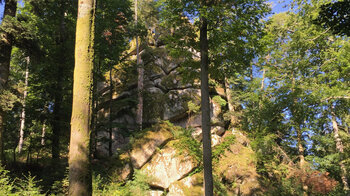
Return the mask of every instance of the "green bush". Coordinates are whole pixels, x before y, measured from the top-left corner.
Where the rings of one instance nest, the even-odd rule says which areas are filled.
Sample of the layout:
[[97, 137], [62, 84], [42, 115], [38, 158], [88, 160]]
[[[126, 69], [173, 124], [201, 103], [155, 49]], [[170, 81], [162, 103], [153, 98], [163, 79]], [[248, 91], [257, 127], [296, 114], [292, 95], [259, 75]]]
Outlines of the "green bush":
[[3, 166], [0, 165], [0, 195], [11, 195], [11, 194], [15, 187], [13, 182], [8, 176], [9, 171], [4, 169]]
[[113, 195], [134, 196], [140, 196], [147, 195], [147, 191], [150, 190], [149, 183], [152, 179], [138, 170], [135, 170], [134, 173], [132, 180], [129, 181], [125, 184], [113, 182], [107, 183], [103, 183], [104, 179], [99, 175], [93, 178], [93, 195], [96, 196], [108, 196]]
[[44, 195], [46, 194], [41, 194], [41, 187], [37, 184], [41, 181], [35, 179], [36, 177], [31, 175], [31, 173], [27, 174], [29, 175], [23, 175], [24, 178], [22, 179], [16, 179], [18, 180], [16, 188], [17, 190], [16, 194], [23, 196], [37, 196]]

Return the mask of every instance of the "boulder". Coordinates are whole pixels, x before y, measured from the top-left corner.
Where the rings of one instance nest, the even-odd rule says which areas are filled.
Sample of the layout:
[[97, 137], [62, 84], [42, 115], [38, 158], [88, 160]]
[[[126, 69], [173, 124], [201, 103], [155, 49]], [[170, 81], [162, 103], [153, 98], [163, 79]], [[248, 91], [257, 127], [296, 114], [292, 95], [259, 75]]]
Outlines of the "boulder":
[[165, 127], [161, 127], [167, 125], [161, 124], [163, 125], [159, 125], [161, 129], [155, 132], [151, 131], [146, 132], [140, 139], [136, 139], [132, 146], [132, 151], [131, 149], [130, 156], [131, 162], [134, 168], [139, 169], [149, 160], [156, 150], [156, 149], [162, 145], [163, 145], [173, 137], [173, 136], [170, 130]]
[[221, 126], [212, 126], [211, 129], [211, 133], [221, 136], [225, 133], [225, 128]]
[[118, 179], [118, 181], [124, 181], [130, 178], [132, 171], [132, 169], [128, 163], [124, 165], [124, 167], [117, 169]]
[[149, 192], [148, 190], [147, 196], [162, 196], [164, 192], [165, 191], [157, 190], [150, 190]]
[[[224, 132], [225, 134], [225, 129], [223, 127], [219, 126], [214, 126], [216, 127], [212, 127], [211, 131], [212, 135], [211, 134], [212, 140], [212, 146], [214, 146], [220, 143], [221, 141], [221, 136], [219, 135], [223, 135]], [[191, 133], [192, 137], [198, 141], [201, 141], [202, 139], [202, 131], [201, 127], [194, 128], [194, 131]]]
[[157, 153], [153, 157], [148, 163], [141, 168], [141, 171], [154, 179], [151, 183], [151, 186], [158, 187], [166, 189], [174, 182], [178, 180], [183, 178], [196, 168], [198, 164], [196, 163], [195, 159], [191, 157], [188, 153], [184, 152], [180, 154], [178, 150], [174, 146], [177, 141], [176, 139], [175, 141], [171, 141], [167, 144]]
[[185, 178], [170, 185], [169, 190], [169, 192], [167, 196], [202, 196], [204, 191], [203, 190], [203, 173], [198, 173], [191, 176], [185, 177]]
[[221, 142], [221, 137], [215, 134], [212, 134], [211, 137], [211, 143], [212, 147], [213, 147], [217, 145]]

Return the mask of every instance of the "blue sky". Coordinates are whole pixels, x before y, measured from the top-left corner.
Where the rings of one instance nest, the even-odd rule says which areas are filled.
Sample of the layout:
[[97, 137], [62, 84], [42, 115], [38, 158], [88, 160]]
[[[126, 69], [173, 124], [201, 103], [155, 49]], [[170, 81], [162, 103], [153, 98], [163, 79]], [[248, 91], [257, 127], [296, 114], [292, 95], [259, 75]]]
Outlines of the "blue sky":
[[278, 13], [283, 12], [288, 10], [288, 7], [287, 7], [292, 0], [271, 0], [267, 1], [271, 4], [273, 14], [274, 13]]
[[[284, 7], [286, 6], [284, 5], [288, 5], [289, 2], [291, 2], [291, 0], [271, 0], [267, 2], [271, 3], [272, 11], [273, 13], [277, 13], [281, 12], [286, 11], [289, 9]], [[4, 6], [4, 4], [0, 4], [0, 23], [2, 20]]]

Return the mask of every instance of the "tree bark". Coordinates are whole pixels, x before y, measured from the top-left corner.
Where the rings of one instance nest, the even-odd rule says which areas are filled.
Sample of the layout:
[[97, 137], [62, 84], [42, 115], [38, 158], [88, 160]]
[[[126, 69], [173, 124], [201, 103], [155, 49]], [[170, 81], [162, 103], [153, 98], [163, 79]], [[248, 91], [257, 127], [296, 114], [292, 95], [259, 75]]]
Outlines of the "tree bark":
[[57, 74], [55, 89], [54, 102], [53, 114], [52, 133], [53, 131], [52, 138], [52, 144], [51, 149], [52, 155], [52, 159], [54, 163], [57, 163], [60, 157], [60, 148], [59, 146], [60, 142], [61, 122], [61, 112], [62, 98], [63, 100], [62, 93], [62, 68], [59, 68], [59, 70]]
[[45, 145], [45, 141], [46, 127], [45, 121], [44, 120], [43, 124], [41, 138], [41, 145], [44, 146]]
[[95, 5], [95, 0], [78, 0], [78, 13], [76, 29], [75, 58], [74, 80], [73, 89], [73, 100], [71, 124], [71, 130], [69, 154], [69, 195], [74, 196], [87, 196], [92, 195], [92, 183], [90, 161], [90, 140], [91, 106], [91, 102], [92, 94], [91, 90], [92, 84], [93, 57], [94, 27]]
[[340, 154], [341, 159], [339, 163], [339, 165], [341, 169], [341, 177], [343, 185], [343, 189], [346, 191], [350, 190], [349, 189], [348, 181], [346, 177], [346, 172], [347, 174], [346, 168], [343, 162], [343, 159], [344, 147], [342, 143], [341, 139], [339, 135], [339, 131], [338, 124], [336, 120], [336, 116], [334, 112], [334, 106], [331, 106], [332, 123], [333, 129], [334, 137], [336, 144], [336, 149]]
[[[138, 101], [136, 118], [136, 122], [138, 126], [139, 130], [142, 130], [143, 116], [143, 99], [144, 73], [144, 68], [143, 68], [139, 52], [139, 49], [138, 36], [136, 36], [136, 50], [137, 62], [138, 80], [138, 88], [137, 86], [138, 94]], [[135, 0], [135, 22], [137, 25], [138, 17], [138, 0]]]
[[[10, 64], [11, 54], [13, 41], [13, 37], [9, 34], [6, 33], [2, 35], [2, 39], [0, 41], [0, 90], [0, 94], [7, 88], [8, 76], [9, 78]], [[5, 162], [3, 138], [4, 124], [6, 112], [0, 107], [0, 162]], [[15, 17], [17, 9], [17, 0], [7, 0], [5, 2], [3, 19], [2, 23], [6, 22], [4, 20], [6, 16]]]
[[303, 168], [305, 163], [304, 152], [304, 148], [302, 144], [302, 132], [299, 126], [297, 129], [297, 140], [298, 150], [299, 162], [300, 168]]
[[20, 127], [20, 136], [18, 145], [18, 149], [19, 153], [21, 153], [23, 145], [24, 139], [24, 132], [25, 122], [26, 108], [26, 104], [27, 90], [28, 86], [29, 70], [30, 57], [28, 56], [26, 59], [27, 63], [26, 61], [25, 81], [25, 89], [23, 95], [23, 106], [21, 114]]
[[207, 32], [208, 34], [208, 26], [206, 17], [200, 16], [201, 23], [200, 34], [200, 43], [201, 65], [201, 104], [202, 118], [203, 152], [204, 174], [204, 180], [205, 196], [213, 196], [213, 188], [212, 165], [212, 160], [211, 139], [211, 135], [210, 128], [211, 130], [210, 119], [209, 90], [208, 78], [209, 78], [208, 68], [209, 64], [209, 59], [208, 54], [209, 50]]
[[113, 140], [112, 142], [113, 129], [112, 122], [113, 124], [112, 115], [112, 104], [113, 94], [113, 90], [112, 73], [112, 66], [111, 64], [109, 76], [110, 78], [110, 94], [108, 95], [110, 95], [109, 99], [110, 97], [109, 108], [109, 137], [108, 144], [109, 156], [111, 157], [113, 155], [112, 148], [112, 144]]
[[53, 131], [52, 138], [52, 144], [51, 148], [53, 165], [54, 164], [58, 163], [60, 158], [60, 141], [61, 133], [62, 125], [61, 127], [62, 121], [62, 114], [61, 112], [63, 100], [63, 84], [65, 79], [64, 76], [64, 70], [66, 69], [67, 65], [66, 66], [67, 60], [66, 53], [67, 53], [65, 41], [67, 36], [66, 35], [66, 25], [65, 21], [66, 9], [66, 3], [61, 0], [59, 4], [60, 6], [60, 11], [59, 16], [61, 17], [61, 21], [59, 27], [60, 30], [59, 35], [57, 42], [59, 43], [58, 48], [58, 52], [56, 60], [57, 66], [57, 70], [54, 87], [54, 105], [53, 112], [52, 133]]

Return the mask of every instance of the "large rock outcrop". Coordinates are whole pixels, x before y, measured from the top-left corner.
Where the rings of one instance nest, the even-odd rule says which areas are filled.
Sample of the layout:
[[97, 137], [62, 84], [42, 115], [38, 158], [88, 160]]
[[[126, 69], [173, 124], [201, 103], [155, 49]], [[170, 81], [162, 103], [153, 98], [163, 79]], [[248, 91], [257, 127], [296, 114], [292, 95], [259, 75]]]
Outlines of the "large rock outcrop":
[[186, 176], [197, 167], [198, 163], [188, 153], [184, 152], [180, 154], [178, 150], [173, 146], [177, 142], [176, 140], [170, 142], [155, 155], [141, 170], [144, 173], [154, 178], [154, 180], [151, 184], [151, 186], [160, 187], [166, 189], [174, 182], [185, 177]]
[[132, 145], [132, 149], [130, 153], [130, 156], [131, 162], [134, 168], [139, 169], [148, 161], [155, 152], [157, 148], [164, 144], [172, 138], [173, 136], [170, 130], [163, 128], [156, 132], [148, 131], [139, 139], [135, 141]]

